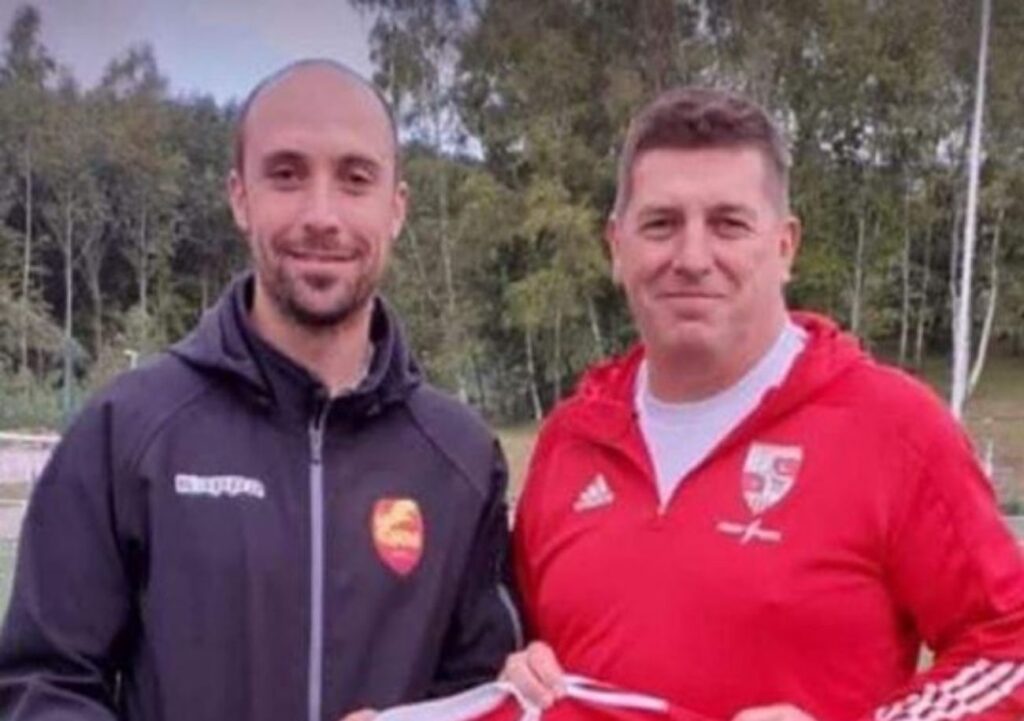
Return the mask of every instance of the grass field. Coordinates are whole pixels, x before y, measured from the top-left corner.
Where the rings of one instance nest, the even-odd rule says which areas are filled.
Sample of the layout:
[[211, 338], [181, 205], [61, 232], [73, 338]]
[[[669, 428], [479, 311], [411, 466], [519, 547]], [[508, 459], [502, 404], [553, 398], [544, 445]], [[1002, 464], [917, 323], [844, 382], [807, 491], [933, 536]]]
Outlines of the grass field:
[[[965, 421], [979, 454], [984, 458], [991, 442], [993, 453], [994, 475], [1006, 497], [1017, 502], [1018, 512], [1024, 509], [1024, 424], [1024, 358], [995, 357], [989, 361], [977, 388], [966, 406]], [[948, 364], [941, 358], [926, 366], [925, 373], [927, 379], [943, 397], [948, 397]]]
[[[1024, 359], [994, 358], [988, 365], [984, 376], [968, 406], [967, 425], [976, 444], [983, 455], [990, 440], [994, 443], [994, 464], [998, 475], [1012, 484], [1009, 494], [1024, 503]], [[497, 429], [509, 463], [511, 493], [515, 498], [524, 476], [536, 436], [536, 424], [525, 424]], [[0, 613], [6, 608], [16, 543], [10, 541], [0, 541]], [[925, 374], [941, 395], [946, 396], [946, 370], [944, 362], [940, 359], [926, 367]], [[24, 488], [2, 487], [0, 496], [15, 499], [25, 496]]]
[[11, 584], [16, 546], [16, 542], [4, 540], [0, 540], [0, 618], [2, 618], [3, 613], [6, 609]]
[[30, 489], [28, 484], [22, 483], [0, 483], [0, 502], [7, 501], [25, 501], [28, 497]]

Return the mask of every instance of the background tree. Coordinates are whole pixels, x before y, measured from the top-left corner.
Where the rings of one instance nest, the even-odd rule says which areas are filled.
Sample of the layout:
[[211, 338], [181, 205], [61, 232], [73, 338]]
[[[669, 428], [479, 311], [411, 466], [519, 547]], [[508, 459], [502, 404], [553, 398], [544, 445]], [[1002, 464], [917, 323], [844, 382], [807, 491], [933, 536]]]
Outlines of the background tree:
[[[370, 18], [375, 80], [396, 111], [413, 204], [385, 290], [402, 315], [429, 376], [500, 421], [530, 420], [543, 414], [572, 388], [583, 369], [597, 358], [621, 351], [636, 338], [620, 293], [610, 282], [602, 233], [615, 191], [616, 158], [630, 115], [658, 90], [680, 83], [701, 83], [747, 92], [767, 107], [791, 138], [793, 203], [806, 231], [790, 295], [794, 306], [827, 312], [881, 353], [915, 371], [948, 365], [967, 202], [966, 163], [981, 17], [978, 4], [944, 0], [636, 0], [627, 3], [574, 0], [350, 0]], [[43, 18], [28, 5], [14, 15], [0, 58], [0, 425], [55, 423], [63, 377], [93, 389], [132, 361], [182, 336], [247, 260], [244, 244], [233, 227], [224, 196], [235, 104], [172, 94], [151, 49], [143, 45], [117, 50], [96, 87], [81, 87], [40, 42]], [[977, 261], [971, 286], [972, 377], [984, 378], [987, 360], [1024, 355], [1024, 93], [1024, 2], [993, 0], [986, 113], [979, 170]], [[63, 374], [69, 346], [80, 360]]]

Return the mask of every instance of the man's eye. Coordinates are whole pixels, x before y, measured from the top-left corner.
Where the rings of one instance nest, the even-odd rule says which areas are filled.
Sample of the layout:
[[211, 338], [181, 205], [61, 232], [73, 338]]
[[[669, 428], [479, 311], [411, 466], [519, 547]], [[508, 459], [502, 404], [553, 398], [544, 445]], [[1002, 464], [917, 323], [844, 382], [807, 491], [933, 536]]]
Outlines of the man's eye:
[[728, 235], [735, 235], [744, 233], [749, 230], [749, 224], [745, 221], [739, 218], [724, 217], [717, 219], [714, 223], [716, 230], [720, 233]]
[[343, 182], [350, 188], [360, 190], [364, 189], [372, 185], [374, 181], [374, 177], [372, 173], [363, 169], [352, 169], [343, 173]]
[[295, 169], [291, 167], [284, 166], [282, 167], [272, 169], [269, 175], [274, 182], [281, 183], [286, 183], [293, 182], [298, 179], [298, 174]]
[[655, 237], [663, 237], [669, 235], [674, 228], [674, 224], [670, 218], [652, 218], [642, 222], [640, 228], [642, 233], [648, 236]]

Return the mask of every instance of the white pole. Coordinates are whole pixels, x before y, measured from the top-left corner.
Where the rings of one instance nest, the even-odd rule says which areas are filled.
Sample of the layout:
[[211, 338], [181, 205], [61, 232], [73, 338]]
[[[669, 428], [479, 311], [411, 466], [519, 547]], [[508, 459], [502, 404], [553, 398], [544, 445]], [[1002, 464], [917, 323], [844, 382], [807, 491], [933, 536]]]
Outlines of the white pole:
[[976, 94], [970, 141], [969, 176], [967, 203], [964, 228], [963, 259], [961, 265], [960, 290], [955, 329], [951, 397], [951, 407], [954, 417], [961, 418], [966, 397], [970, 349], [970, 308], [973, 258], [976, 241], [978, 190], [980, 174], [981, 133], [985, 95], [985, 86], [991, 4], [991, 0], [982, 0], [981, 37], [979, 55]]

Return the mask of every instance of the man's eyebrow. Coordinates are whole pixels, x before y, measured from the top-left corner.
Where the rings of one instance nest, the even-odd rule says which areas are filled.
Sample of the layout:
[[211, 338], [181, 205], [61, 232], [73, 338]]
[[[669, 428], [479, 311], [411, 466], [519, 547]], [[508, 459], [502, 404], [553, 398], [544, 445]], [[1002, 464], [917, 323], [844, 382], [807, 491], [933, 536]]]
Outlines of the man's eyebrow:
[[278, 150], [270, 153], [263, 158], [261, 162], [261, 168], [268, 169], [283, 164], [296, 164], [304, 162], [304, 158], [302, 154], [296, 151], [288, 150]]
[[682, 214], [680, 210], [670, 204], [652, 204], [641, 207], [636, 214], [642, 218], [646, 218], [652, 216], [678, 215]]
[[356, 166], [372, 170], [376, 172], [383, 168], [383, 162], [378, 158], [366, 154], [365, 153], [346, 153], [340, 156], [337, 160], [337, 164], [343, 166]]
[[710, 210], [711, 214], [724, 215], [738, 215], [752, 219], [756, 219], [758, 213], [755, 209], [743, 204], [735, 203], [720, 203], [712, 206]]
[[[381, 159], [364, 153], [354, 152], [348, 152], [339, 156], [332, 161], [332, 165], [339, 168], [351, 167], [363, 169], [378, 175], [384, 169], [384, 163]], [[281, 149], [267, 154], [261, 159], [260, 166], [264, 171], [269, 171], [278, 166], [285, 165], [300, 165], [308, 162], [307, 156], [299, 151], [286, 149]]]

